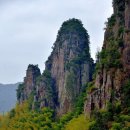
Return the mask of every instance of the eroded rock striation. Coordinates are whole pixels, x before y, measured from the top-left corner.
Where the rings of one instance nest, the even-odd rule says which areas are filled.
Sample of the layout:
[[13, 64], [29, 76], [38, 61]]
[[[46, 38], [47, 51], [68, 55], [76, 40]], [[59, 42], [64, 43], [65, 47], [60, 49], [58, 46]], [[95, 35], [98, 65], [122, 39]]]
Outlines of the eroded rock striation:
[[90, 88], [88, 93], [87, 95], [87, 99], [85, 103], [84, 110], [86, 114], [86, 115], [90, 116], [92, 111], [95, 109], [106, 109], [107, 107], [108, 102], [112, 103], [113, 104], [118, 101], [119, 101], [122, 105], [124, 96], [122, 91], [123, 87], [130, 78], [130, 1], [128, 0], [113, 0], [114, 13], [113, 14], [108, 20], [106, 29], [105, 33], [104, 42], [102, 49], [103, 50], [99, 53], [99, 57], [96, 69], [96, 77], [94, 82], [90, 84]]
[[[28, 67], [27, 74], [23, 84], [22, 87], [19, 87], [19, 93], [18, 98], [19, 102], [29, 99], [29, 97], [33, 98], [32, 102], [34, 102], [31, 104], [33, 109], [45, 107], [50, 107], [56, 110], [58, 116], [73, 110], [76, 99], [78, 96], [84, 89], [86, 83], [92, 80], [92, 75], [94, 67], [94, 64], [89, 51], [89, 36], [87, 32], [83, 26], [80, 20], [75, 19], [71, 19], [69, 20], [64, 22], [61, 27], [58, 33], [57, 38], [53, 46], [53, 50], [51, 54], [45, 64], [45, 69], [42, 75], [40, 75], [39, 69], [35, 66]], [[33, 68], [36, 68], [36, 74], [34, 71], [33, 73]], [[31, 72], [29, 71], [32, 70]]]

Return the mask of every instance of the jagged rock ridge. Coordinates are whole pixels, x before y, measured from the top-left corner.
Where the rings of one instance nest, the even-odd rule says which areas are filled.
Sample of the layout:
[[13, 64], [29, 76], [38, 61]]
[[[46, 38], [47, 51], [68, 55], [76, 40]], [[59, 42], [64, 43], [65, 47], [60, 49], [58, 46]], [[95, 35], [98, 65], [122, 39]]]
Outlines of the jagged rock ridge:
[[[89, 36], [87, 32], [83, 26], [80, 20], [75, 19], [71, 19], [69, 20], [64, 22], [61, 27], [58, 33], [57, 38], [54, 44], [52, 53], [51, 54], [45, 64], [45, 69], [42, 75], [40, 77], [40, 73], [39, 70], [36, 66], [32, 66], [34, 65], [28, 67], [27, 74], [23, 86], [18, 88], [19, 93], [18, 98], [19, 102], [22, 102], [27, 99], [31, 96], [33, 95], [33, 101], [32, 105], [33, 109], [45, 107], [45, 106], [50, 107], [55, 109], [58, 115], [61, 115], [69, 111], [72, 111], [74, 107], [74, 104], [78, 95], [84, 90], [84, 85], [88, 82], [92, 80], [92, 74], [94, 66], [92, 58], [90, 57], [89, 48]], [[38, 73], [36, 76], [34, 72], [34, 67]], [[28, 71], [32, 69], [32, 72]]]

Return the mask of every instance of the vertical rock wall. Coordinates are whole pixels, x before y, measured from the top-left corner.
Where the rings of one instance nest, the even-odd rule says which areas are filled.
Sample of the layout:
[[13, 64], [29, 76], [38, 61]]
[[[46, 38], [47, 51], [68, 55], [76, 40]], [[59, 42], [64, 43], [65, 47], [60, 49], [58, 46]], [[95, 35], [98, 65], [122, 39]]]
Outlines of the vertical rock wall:
[[108, 102], [112, 103], [113, 104], [118, 101], [122, 101], [122, 87], [124, 86], [125, 82], [129, 80], [130, 78], [130, 1], [128, 0], [113, 0], [114, 14], [108, 19], [107, 26], [105, 34], [103, 47], [101, 53], [99, 54], [100, 56], [99, 62], [97, 64], [98, 68], [96, 72], [96, 77], [94, 82], [93, 80], [93, 85], [92, 85], [94, 89], [90, 89], [92, 90], [87, 94], [87, 99], [85, 103], [84, 110], [86, 115], [90, 116], [92, 111], [95, 109], [106, 109], [107, 107]]

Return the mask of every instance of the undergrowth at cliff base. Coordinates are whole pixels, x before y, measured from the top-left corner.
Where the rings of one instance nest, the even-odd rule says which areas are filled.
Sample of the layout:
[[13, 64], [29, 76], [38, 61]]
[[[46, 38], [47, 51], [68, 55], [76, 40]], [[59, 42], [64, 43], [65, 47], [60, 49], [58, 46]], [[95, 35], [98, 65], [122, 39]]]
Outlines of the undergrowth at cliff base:
[[[69, 130], [71, 125], [71, 123], [75, 124], [75, 122], [80, 121], [81, 123], [82, 128], [85, 128], [85, 122], [87, 122], [87, 121], [82, 113], [83, 111], [84, 101], [85, 95], [86, 97], [86, 93], [84, 90], [84, 92], [80, 94], [80, 95], [77, 99], [77, 101], [75, 105], [75, 110], [74, 108], [73, 112], [68, 113], [59, 118], [55, 118], [55, 116], [54, 111], [49, 108], [44, 108], [40, 110], [40, 109], [35, 110], [31, 110], [30, 107], [29, 101], [27, 101], [20, 105], [16, 105], [15, 109], [12, 109], [10, 112], [3, 116], [1, 114], [0, 119], [0, 130]], [[84, 130], [86, 129], [81, 129]], [[73, 127], [75, 128], [77, 127]], [[75, 130], [77, 129], [73, 129]]]

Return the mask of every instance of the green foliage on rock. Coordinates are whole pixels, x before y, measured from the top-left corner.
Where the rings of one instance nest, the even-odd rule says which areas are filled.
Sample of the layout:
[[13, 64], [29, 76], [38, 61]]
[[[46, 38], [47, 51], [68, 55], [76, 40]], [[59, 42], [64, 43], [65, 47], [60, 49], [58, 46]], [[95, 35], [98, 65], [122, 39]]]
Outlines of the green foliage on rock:
[[64, 22], [61, 27], [58, 33], [58, 36], [56, 37], [58, 37], [63, 34], [73, 33], [77, 32], [75, 33], [80, 33], [78, 34], [82, 37], [86, 36], [84, 37], [87, 37], [88, 40], [88, 36], [89, 37], [87, 32], [85, 28], [83, 26], [82, 22], [78, 19], [73, 18], [71, 19], [70, 19]]
[[129, 108], [130, 106], [130, 81], [128, 81], [124, 86], [122, 89], [123, 89], [123, 93], [124, 97], [123, 95], [124, 98], [123, 103], [124, 101], [124, 106]]
[[116, 22], [116, 18], [115, 15], [112, 15], [109, 19], [108, 17], [107, 27], [111, 27], [110, 28], [114, 26]]
[[17, 99], [19, 100], [21, 97], [23, 93], [24, 88], [24, 84], [20, 84], [18, 87], [17, 92]]
[[104, 50], [103, 49], [100, 55], [101, 57], [101, 63], [107, 68], [116, 67], [120, 67], [120, 54], [118, 50], [118, 48], [115, 42], [113, 40], [113, 44], [112, 42], [110, 46], [108, 49]]

